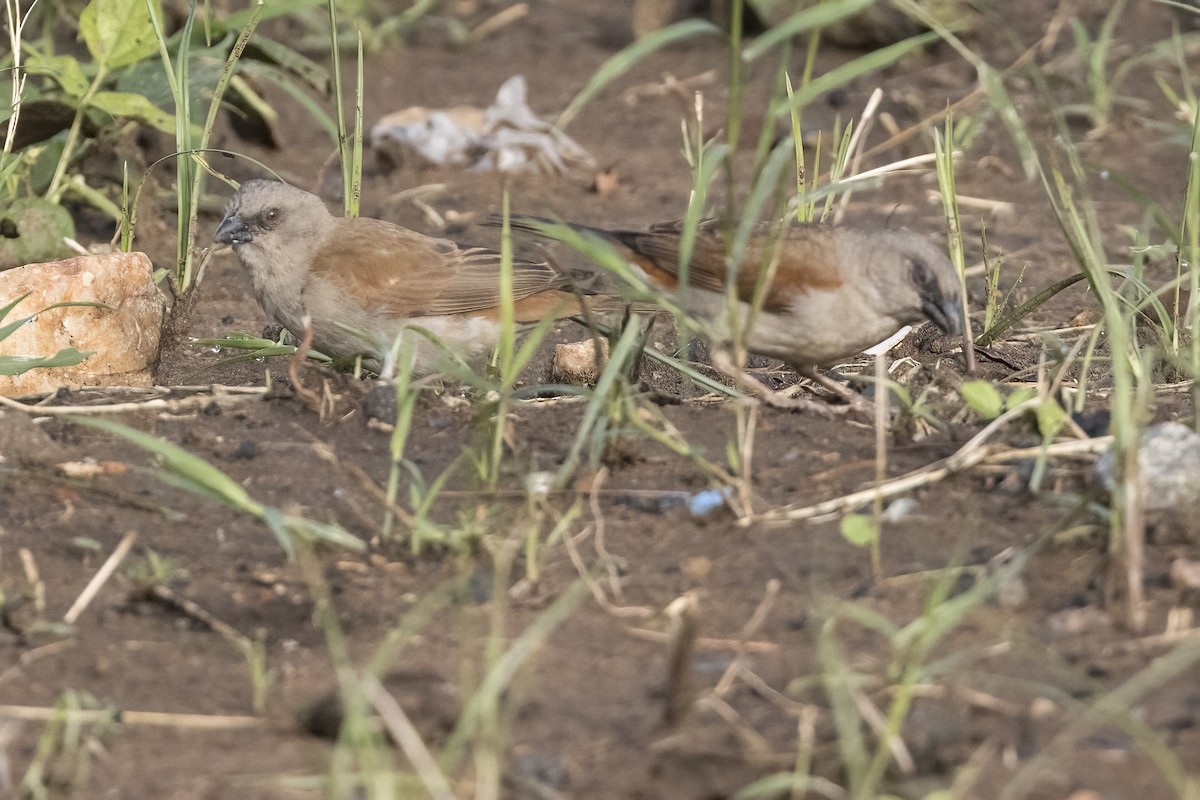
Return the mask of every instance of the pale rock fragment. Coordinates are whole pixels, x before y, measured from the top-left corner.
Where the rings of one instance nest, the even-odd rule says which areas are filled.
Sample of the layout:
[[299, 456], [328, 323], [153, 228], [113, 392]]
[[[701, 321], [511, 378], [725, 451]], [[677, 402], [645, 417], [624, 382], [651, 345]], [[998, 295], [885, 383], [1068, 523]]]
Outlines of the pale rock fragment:
[[[0, 307], [28, 293], [6, 318], [7, 323], [33, 314], [37, 316], [0, 341], [0, 356], [26, 356], [49, 357], [68, 347], [92, 354], [75, 366], [32, 369], [18, 376], [0, 376], [0, 395], [17, 396], [49, 393], [61, 387], [78, 388], [85, 386], [149, 386], [152, 382], [152, 371], [158, 356], [165, 301], [152, 279], [153, 266], [145, 253], [135, 252], [73, 257], [62, 261], [32, 264], [0, 272]], [[108, 307], [80, 306], [45, 310], [50, 305], [65, 303], [101, 303]]]

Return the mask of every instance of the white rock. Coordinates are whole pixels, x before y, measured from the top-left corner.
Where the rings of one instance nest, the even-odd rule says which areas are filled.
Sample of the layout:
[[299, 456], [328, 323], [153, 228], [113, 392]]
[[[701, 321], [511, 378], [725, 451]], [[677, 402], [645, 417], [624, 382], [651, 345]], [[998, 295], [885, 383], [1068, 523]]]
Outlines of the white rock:
[[556, 344], [552, 369], [552, 378], [555, 382], [573, 385], [584, 386], [593, 385], [607, 360], [608, 352], [608, 341], [600, 339], [600, 352], [598, 358], [595, 339], [591, 338], [577, 342], [562, 344]]
[[[1150, 425], [1142, 435], [1138, 457], [1138, 488], [1143, 510], [1147, 515], [1147, 521], [1156, 524], [1165, 523], [1193, 537], [1200, 535], [1200, 524], [1196, 521], [1200, 513], [1200, 435], [1182, 423], [1171, 421]], [[1096, 473], [1105, 487], [1111, 491], [1116, 483], [1112, 450], [1102, 454], [1096, 465]]]
[[[6, 323], [34, 314], [38, 315], [0, 342], [0, 355], [49, 357], [69, 347], [94, 353], [77, 366], [34, 369], [14, 377], [0, 376], [0, 394], [11, 396], [47, 393], [65, 387], [116, 385], [145, 386], [152, 384], [151, 371], [157, 359], [165, 305], [165, 301], [152, 279], [152, 264], [144, 253], [136, 252], [74, 257], [63, 261], [27, 265], [0, 272], [0, 307], [22, 295], [29, 294], [5, 319]], [[51, 305], [64, 302], [102, 302], [111, 308], [72, 307], [41, 311]]]

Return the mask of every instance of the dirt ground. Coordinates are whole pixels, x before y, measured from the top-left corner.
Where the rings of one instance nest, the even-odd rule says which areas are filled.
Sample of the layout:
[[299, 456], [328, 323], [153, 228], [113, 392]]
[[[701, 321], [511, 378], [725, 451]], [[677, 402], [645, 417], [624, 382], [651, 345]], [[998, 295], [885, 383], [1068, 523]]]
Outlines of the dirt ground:
[[[816, 776], [845, 781], [827, 687], [844, 680], [864, 705], [884, 714], [906, 669], [921, 688], [903, 731], [907, 754], [888, 767], [887, 792], [913, 799], [958, 782], [956, 798], [1182, 797], [1167, 764], [1200, 776], [1200, 667], [1159, 659], [1170, 650], [1128, 631], [1105, 609], [1107, 524], [1088, 458], [1054, 461], [1037, 494], [1028, 490], [1029, 460], [970, 469], [906, 495], [915, 503], [883, 527], [880, 580], [872, 576], [870, 557], [839, 534], [839, 515], [739, 526], [728, 511], [698, 518], [674, 500], [714, 485], [697, 463], [642, 437], [627, 435], [602, 463], [580, 469], [579, 491], [529, 500], [524, 477], [560, 466], [579, 427], [583, 405], [559, 400], [517, 405], [498, 491], [483, 491], [460, 454], [479, 443], [481, 405], [429, 390], [420, 397], [406, 454], [427, 482], [454, 468], [429, 516], [447, 542], [414, 555], [402, 535], [362, 553], [320, 553], [317, 581], [286, 555], [263, 523], [160, 482], [154, 460], [128, 443], [57, 416], [35, 423], [11, 410], [0, 416], [0, 586], [7, 601], [0, 636], [0, 705], [50, 708], [69, 691], [87, 706], [213, 718], [213, 728], [129, 714], [113, 731], [83, 730], [80, 756], [57, 760], [53, 796], [100, 798], [293, 798], [322, 796], [334, 746], [297, 721], [336, 685], [316, 587], [324, 586], [354, 662], [363, 665], [397, 625], [416, 625], [385, 683], [436, 752], [486, 671], [489, 631], [503, 630], [505, 648], [556, 606], [585, 570], [597, 586], [531, 655], [505, 697], [507, 798], [721, 798], [796, 764], [803, 738]], [[331, 379], [344, 402], [327, 422], [285, 389], [266, 395], [192, 389], [161, 393], [171, 402], [115, 417], [205, 457], [263, 503], [341, 525], [366, 541], [377, 538], [385, 509], [374, 489], [389, 479], [389, 433], [367, 423], [350, 380]], [[586, 107], [568, 132], [619, 178], [615, 191], [593, 192], [592, 176], [511, 178], [512, 209], [628, 228], [682, 215], [690, 187], [680, 141], [681, 102], [652, 87], [697, 76], [714, 130], [727, 102], [723, 42], [695, 39], [652, 55]], [[432, 23], [412, 41], [370, 55], [365, 63], [366, 122], [403, 107], [487, 106], [505, 77], [524, 73], [534, 110], [553, 116], [629, 38], [629, 3], [540, 0], [523, 19], [470, 46], [456, 46]], [[1037, 180], [1027, 180], [1001, 120], [981, 101], [962, 110], [982, 127], [958, 165], [958, 193], [995, 203], [963, 205], [969, 263], [982, 261], [981, 228], [1020, 300], [1077, 270]], [[1132, 71], [1110, 127], [1091, 135], [1081, 121], [1077, 133], [1113, 261], [1129, 262], [1127, 226], [1143, 225], [1144, 213], [1101, 169], [1127, 176], [1178, 220], [1185, 177], [1186, 130], [1146, 69]], [[867, 487], [875, 477], [875, 435], [868, 425], [763, 407], [756, 422], [754, 510], [818, 503]], [[488, 174], [367, 160], [362, 212], [467, 242], [494, 243], [495, 233], [469, 224], [499, 209], [502, 180]], [[975, 90], [976, 74], [948, 45], [938, 45], [809, 108], [805, 126], [829, 131], [836, 113], [854, 117], [876, 85], [884, 90], [882, 109], [904, 129]], [[852, 198], [846, 219], [943, 235], [934, 174], [908, 171]], [[304, 110], [272, 95], [282, 115], [278, 150], [222, 133], [215, 145], [255, 156], [298, 185], [315, 189], [331, 145]], [[236, 260], [224, 253], [208, 269], [190, 333], [197, 337], [260, 331], [266, 321]], [[912, 625], [951, 567], [953, 598], [1004, 574], [1003, 591], [978, 605], [927, 652], [887, 637], [867, 619]], [[162, 353], [160, 385], [257, 387], [283, 363], [218, 366], [229, 354], [181, 341]], [[1057, 3], [1013, 0], [969, 41], [989, 63], [1002, 69], [1047, 33]], [[130, 531], [138, 535], [129, 563], [144, 563], [146, 548], [169, 560], [171, 598], [148, 597], [122, 567], [69, 631], [57, 624], [107, 556]], [[738, 421], [734, 403], [687, 399], [655, 406], [708, 459], [723, 464]], [[890, 442], [888, 474], [901, 475], [952, 455], [983, 423], [966, 416], [929, 432], [899, 431]], [[1151, 634], [1164, 631], [1171, 609], [1196, 607], [1166, 580], [1171, 560], [1195, 554], [1195, 539], [1152, 539], [1145, 564]], [[1170, 36], [1175, 16], [1160, 3], [1133, 0], [1118, 31], [1117, 58], [1127, 58]], [[1069, 30], [1035, 53], [1061, 103], [1086, 101]], [[1029, 382], [1042, 339], [1012, 334], [981, 362], [984, 377]], [[0, 763], [16, 781], [26, 772], [45, 725], [29, 720], [0, 724]], [[262, 646], [271, 677], [263, 713], [253, 711], [251, 675], [243, 653], [182, 599]], [[1050, 302], [1020, 328], [1060, 328], [1094, 303], [1080, 284]], [[694, 602], [695, 646], [673, 672], [667, 606], [684, 597]], [[162, 265], [173, 259], [173, 216], [145, 217], [137, 243]], [[1008, 87], [1048, 151], [1054, 137], [1035, 86], [1015, 75]], [[962, 368], [957, 355], [915, 352], [915, 369], [953, 383]], [[440, 231], [399, 191], [438, 184], [425, 201], [458, 222]], [[761, 108], [775, 73], [769, 58], [753, 65], [746, 109]], [[864, 164], [863, 169], [933, 149], [926, 131]], [[88, 458], [106, 465], [100, 477], [65, 479], [55, 465]], [[1187, 395], [1163, 392], [1156, 417], [1183, 418]], [[1074, 11], [1094, 32], [1108, 4], [1079, 0]], [[534, 582], [523, 540], [529, 528], [543, 538]], [[1009, 427], [1001, 439], [1012, 447], [1038, 444], [1032, 428]], [[820, 73], [855, 55], [828, 45], [817, 60]], [[114, 396], [79, 392], [52, 404], [112, 403]], [[227, 190], [214, 184], [214, 212], [201, 220], [209, 236]], [[240, 180], [258, 175], [248, 160], [221, 165]], [[440, 591], [449, 599], [420, 624], [411, 622]], [[1135, 690], [1124, 682], [1150, 666], [1160, 671]], [[577, 504], [579, 513], [549, 542], [554, 525]], [[1027, 558], [1015, 576], [999, 565]], [[470, 795], [469, 769], [456, 790]]]

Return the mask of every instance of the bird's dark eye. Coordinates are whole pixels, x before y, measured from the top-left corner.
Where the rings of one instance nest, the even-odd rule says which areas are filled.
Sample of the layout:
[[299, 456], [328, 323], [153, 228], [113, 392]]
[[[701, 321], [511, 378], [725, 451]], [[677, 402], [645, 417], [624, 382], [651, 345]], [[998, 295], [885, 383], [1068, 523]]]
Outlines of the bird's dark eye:
[[271, 229], [277, 226], [280, 218], [280, 210], [277, 208], [268, 208], [261, 214], [260, 218], [262, 227], [266, 229]]
[[937, 291], [937, 277], [934, 271], [927, 262], [919, 258], [910, 258], [910, 265], [912, 282], [922, 294], [933, 292]]

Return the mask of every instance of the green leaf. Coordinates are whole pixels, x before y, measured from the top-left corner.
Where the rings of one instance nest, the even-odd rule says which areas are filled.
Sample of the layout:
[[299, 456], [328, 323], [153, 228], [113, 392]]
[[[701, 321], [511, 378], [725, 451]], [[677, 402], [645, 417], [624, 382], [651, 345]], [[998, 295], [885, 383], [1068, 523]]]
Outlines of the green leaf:
[[57, 55], [53, 56], [31, 56], [26, 64], [26, 71], [32, 74], [45, 75], [54, 79], [66, 94], [74, 98], [81, 98], [86, 92], [90, 83], [78, 61], [68, 55]]
[[175, 117], [154, 105], [145, 97], [139, 94], [110, 91], [102, 91], [95, 94], [90, 103], [95, 107], [114, 116], [136, 120], [147, 124], [165, 133], [175, 134]]
[[1005, 403], [1005, 409], [1011, 409], [1037, 396], [1038, 392], [1036, 387], [1029, 386], [1015, 389], [1007, 396]]
[[0, 356], [0, 375], [7, 376], [15, 376], [36, 368], [60, 367], [77, 365], [86, 359], [93, 352], [82, 352], [72, 348], [65, 348], [53, 356], [49, 357], [25, 356], [14, 356], [4, 355]]
[[129, 65], [158, 53], [158, 44], [151, 20], [149, 4], [153, 3], [157, 13], [161, 18], [161, 10], [157, 0], [92, 0], [80, 13], [80, 32], [90, 53], [103, 68], [110, 69]]
[[1053, 439], [1066, 423], [1068, 417], [1067, 413], [1055, 400], [1048, 398], [1037, 404], [1035, 414], [1039, 431], [1046, 439]]
[[873, 543], [878, 539], [879, 529], [875, 520], [870, 516], [852, 513], [843, 517], [839, 524], [839, 531], [846, 540], [857, 547], [865, 547]]
[[961, 383], [959, 387], [959, 393], [967, 404], [985, 419], [994, 419], [1000, 415], [1004, 408], [1004, 399], [1000, 392], [989, 382], [984, 380], [974, 380]]
[[0, 238], [0, 270], [29, 264], [52, 261], [69, 256], [71, 251], [64, 242], [65, 237], [75, 238], [76, 232], [71, 213], [57, 203], [38, 196], [23, 196], [0, 208], [0, 217], [8, 223], [6, 235]]

